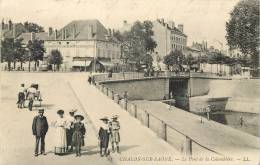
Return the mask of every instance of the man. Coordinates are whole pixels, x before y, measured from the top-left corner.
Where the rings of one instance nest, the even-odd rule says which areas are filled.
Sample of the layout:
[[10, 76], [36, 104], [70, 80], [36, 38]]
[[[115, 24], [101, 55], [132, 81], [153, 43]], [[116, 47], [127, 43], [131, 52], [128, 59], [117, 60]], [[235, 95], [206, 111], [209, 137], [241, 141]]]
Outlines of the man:
[[111, 142], [112, 148], [112, 152], [115, 152], [115, 144], [116, 146], [116, 150], [118, 154], [119, 152], [119, 148], [120, 136], [119, 132], [120, 126], [120, 124], [118, 120], [117, 121], [118, 117], [119, 116], [115, 115], [112, 118], [112, 120], [110, 124], [111, 136]]
[[17, 104], [18, 104], [18, 108], [23, 108], [24, 106], [25, 98], [25, 94], [26, 88], [25, 90], [24, 84], [21, 84], [18, 95], [18, 99]]
[[48, 124], [47, 119], [44, 115], [43, 117], [44, 111], [44, 109], [40, 109], [39, 108], [38, 115], [34, 117], [32, 125], [32, 130], [33, 134], [36, 138], [35, 152], [35, 156], [38, 156], [39, 143], [41, 143], [40, 154], [46, 155], [45, 152], [45, 136], [48, 130]]
[[37, 91], [35, 87], [34, 88], [33, 83], [27, 90], [27, 98], [29, 101], [28, 109], [31, 111], [32, 111], [34, 97], [35, 97]]

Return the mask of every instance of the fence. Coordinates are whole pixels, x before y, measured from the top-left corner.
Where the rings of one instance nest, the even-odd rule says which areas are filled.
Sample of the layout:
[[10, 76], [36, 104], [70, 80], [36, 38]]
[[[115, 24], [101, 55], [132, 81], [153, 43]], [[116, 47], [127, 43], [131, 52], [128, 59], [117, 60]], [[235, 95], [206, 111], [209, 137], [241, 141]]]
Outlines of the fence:
[[132, 116], [140, 121], [141, 123], [149, 128], [156, 133], [159, 137], [163, 139], [170, 144], [180, 152], [187, 155], [196, 155], [200, 154], [211, 155], [221, 155], [221, 154], [203, 145], [191, 137], [180, 131], [156, 116], [151, 112], [149, 112], [128, 101], [127, 98], [127, 92], [122, 93], [121, 95], [110, 89], [101, 84], [97, 83], [96, 87], [106, 95], [110, 98], [114, 100], [114, 102], [118, 104]]

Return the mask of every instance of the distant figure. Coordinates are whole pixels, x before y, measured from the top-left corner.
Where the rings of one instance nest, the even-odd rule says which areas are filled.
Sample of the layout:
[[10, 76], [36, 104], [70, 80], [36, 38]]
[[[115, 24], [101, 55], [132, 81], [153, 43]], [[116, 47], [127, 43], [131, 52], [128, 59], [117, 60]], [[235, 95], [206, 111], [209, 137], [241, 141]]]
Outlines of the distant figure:
[[88, 78], [88, 82], [91, 86], [92, 79], [90, 75]]
[[166, 96], [165, 97], [164, 95], [163, 100], [166, 100]]
[[65, 118], [64, 117], [64, 111], [62, 110], [58, 110], [57, 113], [59, 116], [57, 120], [55, 121], [53, 125], [55, 126], [56, 130], [56, 141], [54, 151], [55, 155], [62, 155], [66, 154], [67, 144], [67, 139], [66, 132], [67, 122]]
[[73, 144], [75, 146], [76, 150], [76, 157], [79, 156], [81, 156], [81, 146], [84, 146], [84, 136], [86, 132], [86, 130], [84, 125], [81, 121], [85, 118], [81, 115], [75, 115], [75, 119], [76, 121], [73, 126], [72, 145]]
[[37, 91], [33, 84], [27, 89], [27, 98], [29, 101], [28, 109], [31, 111], [32, 111], [34, 97], [35, 97]]
[[239, 121], [240, 126], [242, 127], [244, 125], [244, 121], [242, 116], [240, 116]]
[[120, 124], [118, 120], [118, 116], [116, 115], [112, 117], [112, 121], [110, 123], [111, 140], [112, 150], [112, 152], [115, 152], [115, 144], [116, 146], [116, 150], [118, 154], [119, 152], [119, 148], [120, 136], [119, 132], [120, 128]]
[[99, 141], [100, 149], [100, 156], [102, 157], [105, 156], [103, 155], [108, 156], [108, 154], [109, 154], [107, 149], [108, 149], [109, 142], [109, 138], [110, 132], [108, 122], [109, 121], [107, 117], [106, 117], [99, 119], [103, 121], [103, 125], [100, 128], [98, 133], [99, 139], [100, 143]]
[[25, 107], [24, 102], [25, 104], [25, 94], [26, 90], [24, 86], [24, 84], [21, 84], [18, 95], [18, 99], [17, 104], [18, 104], [18, 108], [24, 108]]
[[[66, 129], [67, 141], [67, 150], [70, 152], [74, 151], [73, 150], [72, 139], [73, 129], [73, 125], [75, 122], [75, 120], [74, 115], [77, 110], [75, 109], [74, 109], [70, 111], [68, 116], [67, 119], [67, 124], [68, 124]], [[70, 145], [70, 150], [69, 148]]]
[[35, 156], [38, 156], [39, 143], [41, 145], [40, 152], [40, 154], [46, 155], [45, 150], [45, 136], [48, 130], [48, 124], [47, 119], [44, 115], [43, 117], [44, 111], [44, 109], [39, 109], [38, 113], [40, 114], [36, 116], [35, 116], [33, 120], [32, 126], [32, 130], [33, 134], [36, 138], [35, 152]]

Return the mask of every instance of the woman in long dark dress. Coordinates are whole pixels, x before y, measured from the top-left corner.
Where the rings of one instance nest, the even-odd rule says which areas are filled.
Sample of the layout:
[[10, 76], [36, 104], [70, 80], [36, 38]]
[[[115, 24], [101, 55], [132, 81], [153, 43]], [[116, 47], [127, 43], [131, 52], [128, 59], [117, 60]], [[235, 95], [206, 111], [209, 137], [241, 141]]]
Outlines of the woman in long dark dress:
[[84, 125], [81, 121], [85, 118], [81, 115], [75, 115], [76, 122], [73, 124], [73, 128], [72, 143], [74, 147], [75, 145], [76, 153], [76, 157], [79, 156], [81, 156], [81, 146], [84, 146], [84, 137], [86, 130]]
[[108, 123], [109, 119], [107, 117], [103, 117], [105, 118], [99, 119], [103, 121], [103, 125], [100, 127], [98, 135], [99, 135], [100, 147], [100, 156], [102, 157], [105, 156], [103, 155], [108, 156], [108, 152], [107, 150], [109, 143], [109, 137], [110, 133]]

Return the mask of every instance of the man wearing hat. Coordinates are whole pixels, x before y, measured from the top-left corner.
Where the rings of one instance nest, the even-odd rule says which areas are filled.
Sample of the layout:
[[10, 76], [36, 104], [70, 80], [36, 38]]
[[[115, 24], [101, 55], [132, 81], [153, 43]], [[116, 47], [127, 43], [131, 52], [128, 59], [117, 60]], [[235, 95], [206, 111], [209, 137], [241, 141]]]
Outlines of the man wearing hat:
[[18, 99], [17, 104], [18, 104], [18, 108], [23, 108], [24, 106], [25, 98], [25, 94], [26, 88], [25, 90], [24, 84], [21, 84], [18, 95]]
[[73, 128], [72, 143], [75, 147], [76, 151], [76, 157], [79, 156], [81, 156], [81, 146], [84, 146], [84, 136], [86, 132], [86, 130], [84, 124], [84, 123], [80, 122], [85, 118], [81, 115], [75, 115], [75, 120], [76, 120], [74, 124], [73, 123]]
[[119, 148], [120, 136], [119, 132], [120, 126], [120, 124], [118, 120], [117, 121], [118, 117], [119, 116], [115, 115], [112, 117], [112, 121], [110, 122], [111, 138], [112, 152], [115, 152], [115, 144], [116, 146], [117, 153], [119, 153]]
[[40, 154], [46, 155], [45, 152], [45, 136], [48, 130], [48, 124], [47, 119], [44, 115], [43, 117], [44, 111], [44, 109], [39, 109], [38, 114], [38, 115], [34, 117], [32, 125], [32, 130], [33, 134], [36, 138], [35, 152], [35, 156], [38, 156], [39, 143], [41, 143]]
[[98, 133], [99, 137], [100, 144], [99, 142], [100, 148], [100, 155], [101, 157], [105, 156], [103, 155], [108, 156], [108, 152], [107, 149], [109, 144], [109, 140], [110, 130], [108, 125], [109, 123], [108, 124], [109, 119], [106, 117], [99, 119], [103, 121], [103, 123], [100, 128]]
[[67, 151], [69, 146], [70, 146], [70, 147], [69, 151], [72, 152], [73, 150], [72, 139], [73, 129], [73, 125], [75, 121], [74, 115], [77, 110], [75, 109], [73, 109], [69, 111], [69, 116], [68, 114], [67, 120], [68, 126], [66, 130], [67, 140]]

